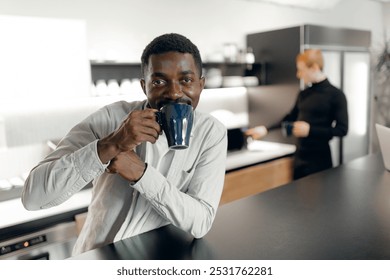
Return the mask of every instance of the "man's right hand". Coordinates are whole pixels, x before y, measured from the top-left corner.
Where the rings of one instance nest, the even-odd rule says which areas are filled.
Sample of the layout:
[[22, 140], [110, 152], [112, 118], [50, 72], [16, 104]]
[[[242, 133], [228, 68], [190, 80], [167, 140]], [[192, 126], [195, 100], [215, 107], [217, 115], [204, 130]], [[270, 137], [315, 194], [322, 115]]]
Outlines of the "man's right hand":
[[156, 121], [155, 113], [157, 110], [148, 108], [144, 110], [138, 110], [131, 112], [118, 128], [112, 133], [98, 141], [98, 154], [103, 164], [106, 163], [115, 158], [119, 153], [133, 150], [138, 145], [144, 142], [148, 142], [155, 143], [159, 136], [161, 130], [160, 126]]

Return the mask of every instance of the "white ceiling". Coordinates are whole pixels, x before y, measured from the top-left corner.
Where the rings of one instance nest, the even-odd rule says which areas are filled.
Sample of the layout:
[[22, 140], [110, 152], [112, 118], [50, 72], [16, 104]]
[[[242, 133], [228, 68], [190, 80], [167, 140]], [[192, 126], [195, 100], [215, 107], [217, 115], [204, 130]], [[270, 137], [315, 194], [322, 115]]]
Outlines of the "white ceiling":
[[[336, 6], [339, 2], [344, 1], [342, 0], [248, 0], [246, 1], [261, 2], [266, 2], [274, 4], [295, 7], [307, 9], [319, 10], [323, 10], [330, 9]], [[366, 0], [369, 1], [373, 1], [385, 3], [390, 3], [390, 0]]]
[[321, 0], [261, 0], [259, 1], [283, 5], [299, 7], [301, 8], [316, 9], [322, 10], [332, 8], [342, 0], [325, 0], [327, 1]]

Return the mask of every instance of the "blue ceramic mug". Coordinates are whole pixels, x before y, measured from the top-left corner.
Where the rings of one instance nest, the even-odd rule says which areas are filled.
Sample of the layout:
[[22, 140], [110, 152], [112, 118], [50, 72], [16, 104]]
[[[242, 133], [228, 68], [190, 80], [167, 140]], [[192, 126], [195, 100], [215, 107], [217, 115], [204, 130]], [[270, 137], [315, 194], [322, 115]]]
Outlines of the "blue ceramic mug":
[[156, 118], [166, 136], [169, 148], [173, 150], [179, 150], [188, 148], [190, 140], [191, 132], [193, 124], [193, 110], [192, 106], [187, 104], [181, 103], [169, 103], [161, 107], [160, 111], [156, 112]]
[[285, 137], [290, 137], [292, 135], [292, 131], [294, 126], [293, 122], [284, 121], [283, 123], [282, 121], [282, 132]]

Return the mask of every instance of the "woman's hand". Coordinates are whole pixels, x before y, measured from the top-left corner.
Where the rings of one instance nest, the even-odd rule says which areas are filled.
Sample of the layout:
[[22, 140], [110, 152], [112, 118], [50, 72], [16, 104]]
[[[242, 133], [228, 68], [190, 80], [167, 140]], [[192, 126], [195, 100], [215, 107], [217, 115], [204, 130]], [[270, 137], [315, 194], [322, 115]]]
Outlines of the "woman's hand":
[[304, 121], [296, 121], [295, 123], [294, 121], [292, 132], [295, 137], [298, 137], [303, 138], [308, 136], [310, 131], [310, 127], [309, 123], [308, 123]]
[[244, 134], [247, 136], [251, 137], [255, 140], [258, 140], [262, 138], [268, 134], [268, 131], [266, 127], [264, 126], [259, 126], [246, 130]]

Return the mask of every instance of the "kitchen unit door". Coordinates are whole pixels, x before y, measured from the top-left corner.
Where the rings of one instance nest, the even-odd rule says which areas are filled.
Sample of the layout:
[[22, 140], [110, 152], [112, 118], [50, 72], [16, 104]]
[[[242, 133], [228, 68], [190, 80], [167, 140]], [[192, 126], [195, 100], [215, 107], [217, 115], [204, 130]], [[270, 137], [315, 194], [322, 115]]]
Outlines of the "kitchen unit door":
[[[341, 148], [340, 139], [336, 138], [331, 140], [331, 146], [334, 166], [338, 165], [339, 157], [342, 156], [342, 162], [347, 162], [355, 158], [366, 155], [368, 151], [369, 135], [368, 137], [369, 113], [369, 74], [370, 56], [368, 52], [350, 51], [340, 50], [342, 51], [329, 50], [323, 49], [324, 63], [324, 72], [327, 76], [330, 82], [335, 86], [343, 90], [346, 96], [348, 104], [349, 126], [348, 134], [342, 139], [343, 143]], [[340, 155], [339, 149], [343, 149], [342, 155]]]

